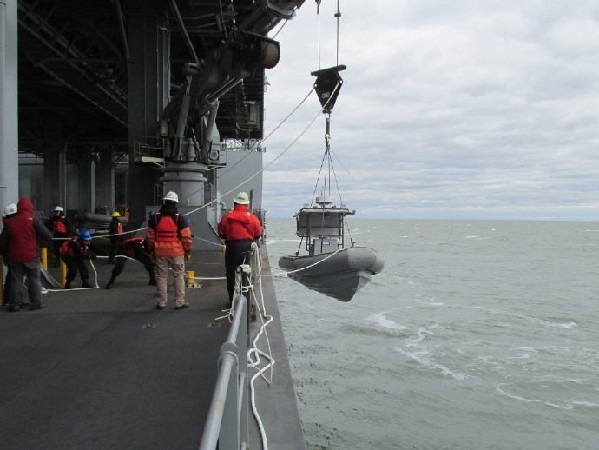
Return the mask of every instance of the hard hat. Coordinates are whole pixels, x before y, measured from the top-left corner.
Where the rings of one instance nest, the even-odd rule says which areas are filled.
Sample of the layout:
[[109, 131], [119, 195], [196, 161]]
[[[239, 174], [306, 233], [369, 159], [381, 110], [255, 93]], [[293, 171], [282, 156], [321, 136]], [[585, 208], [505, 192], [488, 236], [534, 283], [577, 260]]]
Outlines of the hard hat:
[[163, 201], [169, 201], [179, 203], [178, 196], [175, 192], [171, 191], [170, 191], [163, 197]]
[[119, 217], [122, 215], [117, 211], [115, 211], [112, 215], [113, 219], [115, 217]]
[[249, 200], [248, 196], [246, 192], [239, 192], [235, 198], [234, 199], [234, 203], [241, 204], [246, 204], [246, 205], [250, 203]]
[[14, 214], [17, 212], [17, 207], [15, 203], [10, 203], [4, 208], [3, 212], [3, 216], [6, 216]]
[[62, 212], [64, 211], [62, 207], [60, 206], [56, 206], [54, 209], [55, 212]]
[[84, 228], [80, 233], [79, 236], [79, 240], [86, 241], [91, 241], [92, 239], [92, 237], [88, 229]]

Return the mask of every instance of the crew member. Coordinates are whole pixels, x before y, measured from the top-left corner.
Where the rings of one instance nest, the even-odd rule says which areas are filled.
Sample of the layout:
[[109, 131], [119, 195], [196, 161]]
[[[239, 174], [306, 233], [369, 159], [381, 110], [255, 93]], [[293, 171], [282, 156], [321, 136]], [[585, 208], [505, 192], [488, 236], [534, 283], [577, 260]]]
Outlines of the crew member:
[[109, 281], [105, 289], [110, 289], [113, 287], [116, 277], [121, 274], [127, 261], [127, 257], [131, 257], [144, 264], [149, 276], [149, 285], [156, 285], [156, 282], [154, 268], [155, 264], [151, 257], [147, 254], [145, 239], [141, 237], [135, 237], [125, 240], [116, 255], [116, 262]]
[[189, 260], [192, 249], [191, 229], [185, 216], [179, 214], [177, 207], [178, 201], [178, 195], [171, 190], [163, 197], [163, 205], [158, 213], [152, 213], [149, 219], [147, 233], [147, 250], [154, 255], [156, 266], [156, 309], [165, 309], [167, 302], [167, 284], [169, 267], [173, 269], [174, 283], [174, 293], [175, 309], [180, 310], [189, 306], [185, 301], [185, 282], [184, 278], [185, 260]]
[[44, 224], [53, 234], [54, 239], [53, 242], [54, 254], [56, 263], [60, 263], [60, 254], [59, 250], [63, 242], [69, 238], [72, 234], [72, 227], [68, 219], [64, 215], [64, 209], [60, 206], [56, 206], [52, 212], [50, 217]]
[[120, 219], [121, 215], [117, 210], [112, 215], [112, 219], [109, 225], [110, 243], [111, 245], [109, 255], [109, 263], [114, 265], [115, 261], [115, 256], [118, 249], [122, 241], [123, 225]]
[[[10, 296], [10, 271], [8, 263], [8, 251], [6, 243], [0, 240], [0, 254], [3, 259], [3, 264], [5, 264], [8, 270], [6, 275], [3, 292], [4, 305], [5, 303], [9, 307], [14, 303], [9, 300]], [[13, 216], [17, 213], [17, 206], [15, 203], [11, 203], [5, 207], [3, 211], [3, 222]], [[15, 302], [21, 308], [29, 306], [29, 304], [23, 302], [23, 290], [21, 284], [19, 284], [18, 289], [17, 301]]]
[[19, 311], [19, 290], [25, 276], [27, 276], [27, 287], [30, 304], [29, 310], [42, 309], [41, 296], [42, 289], [41, 282], [41, 263], [38, 256], [37, 241], [39, 239], [50, 242], [52, 235], [44, 225], [33, 217], [34, 206], [28, 197], [24, 197], [17, 202], [17, 213], [7, 218], [3, 222], [4, 227], [0, 239], [7, 251], [9, 261], [8, 265], [10, 273], [10, 291], [9, 298], [11, 302], [9, 306], [9, 311]]
[[259, 220], [255, 215], [248, 211], [249, 200], [246, 192], [239, 192], [234, 199], [234, 205], [233, 210], [222, 217], [218, 227], [218, 233], [221, 238], [225, 239], [226, 246], [225, 257], [225, 261], [227, 284], [227, 290], [229, 298], [229, 306], [231, 306], [233, 301], [235, 282], [235, 271], [238, 266], [248, 261], [247, 257], [251, 249], [252, 242], [260, 238], [262, 232], [262, 228]]
[[87, 261], [91, 258], [95, 258], [95, 254], [91, 248], [92, 237], [88, 229], [83, 229], [78, 236], [73, 237], [69, 240], [63, 243], [60, 249], [60, 254], [68, 269], [66, 280], [64, 288], [69, 289], [72, 287], [71, 282], [76, 278], [78, 270], [82, 281], [82, 288], [93, 288], [89, 281], [89, 271], [87, 265]]

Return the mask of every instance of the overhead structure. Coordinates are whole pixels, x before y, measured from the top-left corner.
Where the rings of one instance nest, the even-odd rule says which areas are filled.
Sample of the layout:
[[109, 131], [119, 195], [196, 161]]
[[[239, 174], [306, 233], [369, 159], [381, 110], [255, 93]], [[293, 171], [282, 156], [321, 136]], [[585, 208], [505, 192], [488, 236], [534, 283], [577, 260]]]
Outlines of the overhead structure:
[[[280, 59], [280, 45], [267, 35], [280, 22], [291, 19], [305, 0], [237, 0], [228, 2], [191, 0], [120, 0], [85, 2], [74, 0], [15, 0], [18, 11], [18, 41], [19, 151], [44, 157], [44, 172], [51, 174], [47, 180], [66, 176], [66, 163], [79, 162], [85, 167], [100, 167], [106, 159], [106, 166], [128, 160], [130, 164], [126, 196], [133, 215], [142, 214], [144, 205], [153, 204], [170, 182], [210, 181], [209, 168], [223, 163], [222, 153], [224, 140], [260, 140], [263, 136], [265, 70], [274, 67]], [[59, 194], [44, 192], [44, 204], [63, 200]], [[191, 202], [203, 202], [202, 196], [195, 195]], [[54, 183], [57, 189], [67, 190], [59, 183]], [[91, 177], [82, 174], [82, 184]], [[188, 190], [188, 194], [198, 190], [197, 186]]]

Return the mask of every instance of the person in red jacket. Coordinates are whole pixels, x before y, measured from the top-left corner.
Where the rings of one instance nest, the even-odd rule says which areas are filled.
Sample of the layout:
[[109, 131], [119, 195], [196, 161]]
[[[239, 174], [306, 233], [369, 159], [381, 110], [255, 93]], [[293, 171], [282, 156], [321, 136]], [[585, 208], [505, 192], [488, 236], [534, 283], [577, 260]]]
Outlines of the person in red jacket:
[[76, 278], [78, 270], [82, 281], [82, 288], [91, 288], [95, 287], [89, 281], [89, 271], [87, 265], [87, 260], [95, 258], [95, 246], [92, 246], [92, 237], [90, 231], [84, 227], [79, 234], [67, 241], [63, 242], [60, 248], [60, 255], [68, 269], [64, 289], [70, 289], [72, 281]]
[[185, 301], [185, 282], [184, 278], [185, 260], [190, 256], [192, 249], [192, 242], [191, 231], [187, 218], [177, 211], [178, 197], [175, 192], [169, 191], [163, 199], [163, 205], [158, 213], [152, 213], [149, 219], [147, 233], [147, 249], [149, 253], [154, 255], [155, 260], [156, 284], [156, 309], [165, 309], [167, 301], [167, 284], [169, 267], [173, 269], [174, 283], [174, 291], [175, 310], [185, 309], [189, 306]]
[[247, 257], [251, 249], [251, 244], [262, 236], [262, 228], [259, 220], [255, 215], [248, 211], [249, 200], [246, 192], [239, 192], [234, 199], [234, 205], [233, 210], [222, 217], [218, 226], [218, 233], [221, 238], [225, 239], [226, 246], [225, 257], [225, 263], [227, 283], [227, 290], [229, 298], [229, 306], [231, 306], [233, 301], [235, 281], [235, 271], [238, 266], [249, 261]]
[[[4, 303], [9, 306], [13, 303], [10, 299], [10, 281], [11, 279], [9, 270], [8, 268], [4, 285], [3, 295]], [[2, 221], [4, 225], [5, 220], [13, 216], [17, 213], [17, 206], [15, 203], [11, 203], [4, 208]], [[3, 258], [3, 263], [8, 267], [8, 250], [5, 243], [0, 239], [0, 254]], [[16, 303], [22, 308], [30, 306], [29, 303], [23, 302], [24, 293], [22, 285], [18, 285], [19, 294]]]
[[38, 256], [37, 243], [38, 239], [49, 242], [53, 236], [44, 225], [33, 217], [34, 206], [28, 197], [22, 197], [17, 204], [17, 213], [12, 216], [5, 218], [1, 239], [5, 245], [9, 261], [10, 283], [10, 300], [9, 311], [19, 311], [20, 307], [16, 301], [18, 297], [18, 287], [23, 284], [24, 277], [27, 276], [27, 287], [30, 303], [30, 310], [42, 309], [41, 294], [42, 290], [41, 281], [41, 263]]

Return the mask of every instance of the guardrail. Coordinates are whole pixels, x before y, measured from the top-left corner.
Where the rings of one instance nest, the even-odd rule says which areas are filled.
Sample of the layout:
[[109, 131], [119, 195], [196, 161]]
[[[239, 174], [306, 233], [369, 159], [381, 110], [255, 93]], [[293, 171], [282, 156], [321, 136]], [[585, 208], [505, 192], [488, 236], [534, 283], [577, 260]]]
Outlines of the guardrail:
[[238, 295], [235, 301], [235, 309], [233, 322], [226, 341], [221, 347], [219, 359], [219, 371], [215, 385], [213, 397], [205, 424], [200, 446], [200, 450], [213, 450], [217, 448], [220, 450], [247, 449], [249, 436], [248, 427], [248, 381], [247, 360], [248, 338], [248, 303], [245, 295]]

